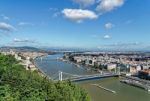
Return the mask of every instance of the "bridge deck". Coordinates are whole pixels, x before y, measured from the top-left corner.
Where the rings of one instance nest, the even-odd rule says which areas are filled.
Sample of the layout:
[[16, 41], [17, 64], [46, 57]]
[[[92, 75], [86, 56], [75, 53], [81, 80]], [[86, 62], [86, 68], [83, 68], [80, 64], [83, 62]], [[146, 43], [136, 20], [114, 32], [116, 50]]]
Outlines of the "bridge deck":
[[59, 81], [65, 80], [69, 80], [73, 82], [81, 81], [90, 80], [98, 79], [103, 78], [113, 77], [117, 77], [119, 75], [114, 73], [110, 72], [112, 73], [104, 72], [106, 73], [101, 73], [89, 75], [77, 75], [63, 72], [59, 71], [59, 79], [52, 79], [55, 80], [61, 80]]
[[92, 80], [104, 78], [113, 77], [119, 76], [117, 75], [93, 75], [95, 76], [92, 75], [90, 76], [86, 76], [74, 78], [70, 79], [71, 81], [76, 82], [81, 81]]

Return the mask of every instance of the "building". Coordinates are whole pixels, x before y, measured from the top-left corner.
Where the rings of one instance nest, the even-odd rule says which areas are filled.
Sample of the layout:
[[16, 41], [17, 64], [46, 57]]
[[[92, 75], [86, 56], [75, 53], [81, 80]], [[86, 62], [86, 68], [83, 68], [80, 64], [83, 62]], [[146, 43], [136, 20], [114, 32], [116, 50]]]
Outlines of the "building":
[[82, 58], [79, 56], [80, 57], [76, 56], [74, 57], [74, 61], [78, 63], [82, 62]]
[[38, 69], [34, 66], [36, 65], [30, 64], [28, 68], [30, 69], [28, 70], [34, 71]]
[[17, 55], [19, 54], [15, 54], [15, 58], [18, 60], [22, 60], [20, 56]]
[[138, 72], [138, 77], [142, 79], [145, 79], [150, 80], [150, 69], [146, 69], [148, 70], [142, 70]]
[[136, 66], [130, 66], [130, 73], [133, 75], [137, 73], [137, 71]]
[[116, 69], [117, 65], [115, 64], [107, 64], [107, 69], [110, 71], [114, 69]]

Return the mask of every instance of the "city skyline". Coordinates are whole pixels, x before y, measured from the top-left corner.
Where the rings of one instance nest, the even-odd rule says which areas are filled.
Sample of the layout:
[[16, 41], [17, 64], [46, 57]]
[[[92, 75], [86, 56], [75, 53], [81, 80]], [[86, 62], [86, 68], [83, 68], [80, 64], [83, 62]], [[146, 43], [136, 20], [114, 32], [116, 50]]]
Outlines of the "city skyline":
[[0, 3], [0, 46], [23, 46], [46, 47], [74, 48], [81, 48], [103, 50], [150, 50], [150, 45], [149, 36], [150, 38], [149, 29], [150, 23], [149, 19], [150, 13], [149, 4], [150, 6], [150, 0], [43, 0], [45, 1], [39, 0], [29, 0], [31, 1], [23, 0], [1, 0]]

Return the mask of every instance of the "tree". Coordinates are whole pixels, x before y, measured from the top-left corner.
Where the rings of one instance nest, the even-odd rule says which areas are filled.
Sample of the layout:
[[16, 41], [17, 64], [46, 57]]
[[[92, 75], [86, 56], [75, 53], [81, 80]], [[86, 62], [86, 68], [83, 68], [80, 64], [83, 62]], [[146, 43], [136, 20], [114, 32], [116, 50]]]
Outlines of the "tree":
[[18, 64], [18, 61], [11, 55], [4, 55], [0, 54], [0, 101], [90, 101], [90, 99], [86, 91], [74, 84], [69, 81], [60, 81], [56, 82], [52, 81], [47, 78], [40, 76], [38, 72], [36, 71], [34, 72], [25, 70], [24, 66]]

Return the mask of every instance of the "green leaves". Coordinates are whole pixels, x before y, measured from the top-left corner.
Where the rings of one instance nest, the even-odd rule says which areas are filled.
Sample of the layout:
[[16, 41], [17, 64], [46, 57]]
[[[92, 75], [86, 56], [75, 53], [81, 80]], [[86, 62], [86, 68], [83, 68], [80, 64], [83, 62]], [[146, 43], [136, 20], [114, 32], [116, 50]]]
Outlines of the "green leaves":
[[3, 56], [5, 55], [0, 54], [0, 101], [90, 101], [89, 98], [88, 94], [82, 89], [76, 85], [71, 83], [70, 81], [66, 81], [60, 82], [62, 81], [55, 82], [41, 76], [36, 72], [26, 71], [23, 66], [18, 64], [16, 60], [13, 56], [9, 55]]

